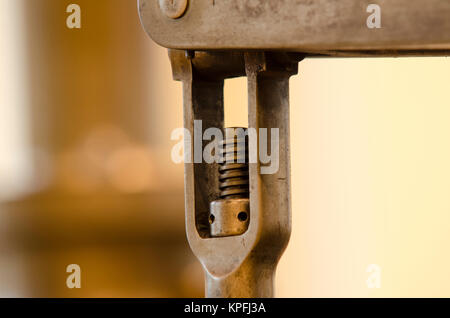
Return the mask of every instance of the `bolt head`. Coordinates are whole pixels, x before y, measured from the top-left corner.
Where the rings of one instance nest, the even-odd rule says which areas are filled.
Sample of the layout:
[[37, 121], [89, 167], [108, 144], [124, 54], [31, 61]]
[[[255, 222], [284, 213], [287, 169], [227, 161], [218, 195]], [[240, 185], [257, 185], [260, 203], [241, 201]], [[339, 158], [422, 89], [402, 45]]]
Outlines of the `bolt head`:
[[187, 9], [188, 5], [188, 0], [159, 0], [159, 3], [161, 11], [168, 17], [172, 19], [177, 19], [183, 16]]

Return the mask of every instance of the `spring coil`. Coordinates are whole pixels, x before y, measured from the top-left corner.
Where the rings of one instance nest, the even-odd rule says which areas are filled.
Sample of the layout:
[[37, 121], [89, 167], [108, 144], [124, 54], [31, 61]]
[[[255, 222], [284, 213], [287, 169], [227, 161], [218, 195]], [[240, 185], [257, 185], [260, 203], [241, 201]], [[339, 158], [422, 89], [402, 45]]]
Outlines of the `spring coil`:
[[219, 175], [220, 199], [242, 198], [249, 198], [249, 178], [248, 155], [248, 137], [246, 133], [246, 128], [234, 127], [225, 129], [225, 137], [223, 141], [221, 141]]

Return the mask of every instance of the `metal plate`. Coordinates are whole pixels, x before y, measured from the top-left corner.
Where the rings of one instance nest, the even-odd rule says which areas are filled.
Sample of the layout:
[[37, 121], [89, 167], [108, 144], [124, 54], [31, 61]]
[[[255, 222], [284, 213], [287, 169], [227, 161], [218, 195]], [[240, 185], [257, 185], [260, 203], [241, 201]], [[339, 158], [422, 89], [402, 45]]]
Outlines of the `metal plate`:
[[[344, 55], [399, 55], [423, 51], [445, 56], [450, 50], [450, 0], [330, 0], [190, 0], [186, 13], [179, 19], [168, 18], [160, 9], [158, 0], [139, 0], [139, 6], [142, 23], [149, 34], [157, 43], [168, 48], [204, 50], [252, 49], [293, 51], [323, 54], [332, 54], [340, 52]], [[367, 7], [372, 3], [377, 3], [381, 9], [381, 28], [367, 28], [367, 19], [372, 14], [367, 12]]]

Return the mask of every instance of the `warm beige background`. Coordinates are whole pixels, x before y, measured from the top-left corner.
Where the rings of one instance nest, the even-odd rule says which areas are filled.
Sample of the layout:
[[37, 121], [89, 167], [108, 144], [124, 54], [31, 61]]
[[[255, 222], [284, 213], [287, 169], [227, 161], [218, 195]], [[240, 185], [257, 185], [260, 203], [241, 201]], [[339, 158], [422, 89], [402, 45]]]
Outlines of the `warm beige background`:
[[[450, 61], [446, 58], [397, 59], [306, 60], [300, 64], [300, 76], [294, 79], [291, 86], [293, 231], [291, 243], [281, 263], [278, 276], [279, 296], [390, 296], [415, 297], [450, 296], [450, 172], [450, 96], [449, 87]], [[365, 282], [368, 276], [366, 269], [369, 264], [378, 264], [382, 270], [382, 289], [367, 289]]]
[[[417, 297], [450, 297], [450, 103], [449, 81], [450, 63], [447, 58], [406, 58], [402, 59], [308, 59], [300, 63], [300, 74], [291, 80], [291, 123], [293, 230], [290, 244], [280, 263], [277, 275], [277, 297]], [[146, 196], [160, 198], [159, 192], [174, 193], [179, 198], [182, 185], [182, 167], [170, 164], [171, 130], [182, 125], [181, 84], [172, 81], [169, 61], [165, 50], [152, 43], [133, 23], [134, 37], [121, 35], [121, 42], [110, 39], [106, 44], [125, 48], [120, 54], [111, 57], [111, 67], [123, 60], [127, 55], [134, 56], [127, 41], [133, 41], [136, 52], [134, 67], [140, 61], [148, 64], [136, 73], [149, 82], [139, 88], [139, 116], [126, 114], [136, 110], [136, 104], [116, 103], [115, 117], [108, 113], [108, 107], [101, 107], [105, 117], [124, 131], [142, 137], [135, 142], [140, 150], [147, 146], [157, 164], [149, 168], [156, 176], [141, 184], [140, 174], [119, 173], [113, 188], [100, 196], [122, 197], [135, 203], [135, 197], [127, 196], [135, 181], [146, 190], [139, 195], [140, 203]], [[45, 274], [34, 273], [34, 277], [50, 276], [74, 256], [84, 257], [86, 266], [94, 269], [97, 262], [109, 268], [111, 276], [127, 272], [121, 284], [111, 283], [109, 275], [97, 269], [100, 277], [90, 284], [87, 296], [149, 296], [192, 295], [192, 276], [199, 271], [188, 257], [173, 256], [187, 254], [186, 246], [177, 241], [169, 255], [159, 257], [159, 252], [149, 253], [143, 246], [171, 241], [162, 236], [154, 238], [145, 237], [135, 247], [112, 250], [113, 242], [106, 253], [103, 247], [75, 247], [48, 258], [44, 252], [32, 256], [47, 260]], [[26, 173], [28, 150], [32, 145], [27, 124], [28, 101], [26, 94], [27, 73], [23, 65], [25, 41], [20, 35], [20, 10], [10, 15], [13, 0], [1, 0], [1, 22], [0, 72], [0, 184], [3, 200], [15, 199], [32, 173]], [[24, 254], [16, 258], [0, 258], [0, 281], [9, 283], [0, 290], [1, 295], [30, 295], [26, 277], [21, 274], [19, 265], [25, 266]], [[246, 124], [246, 104], [245, 79], [226, 81], [226, 121], [229, 126]], [[113, 21], [121, 20], [123, 27], [136, 19], [134, 1], [115, 0], [108, 3], [131, 7], [114, 11], [124, 13], [121, 18], [111, 11], [101, 11]], [[377, 264], [382, 268], [380, 289], [367, 289], [367, 266]], [[83, 140], [83, 130], [73, 132], [81, 136], [72, 139], [58, 138], [62, 152]], [[112, 69], [110, 75], [117, 88], [128, 83], [119, 80], [131, 70], [123, 66], [116, 72]], [[183, 210], [177, 205], [169, 215], [182, 231]], [[73, 191], [70, 177], [56, 187], [58, 195]], [[143, 215], [160, 215], [155, 205], [142, 203]], [[89, 103], [93, 93], [99, 103], [103, 99], [92, 91], [79, 90], [84, 97], [79, 103]], [[101, 50], [101, 44], [88, 36], [89, 40], [78, 44]], [[115, 221], [125, 228], [130, 215], [124, 203], [123, 217]], [[63, 176], [76, 176], [78, 171], [63, 163]], [[164, 275], [175, 273], [171, 287], [164, 289]], [[31, 295], [47, 295], [38, 283]], [[118, 157], [127, 160], [142, 152], [130, 152]], [[156, 270], [169, 260], [171, 269]], [[50, 47], [71, 47], [71, 41]], [[147, 269], [156, 273], [140, 279]], [[91, 189], [89, 200], [100, 195]], [[76, 195], [74, 201], [79, 202], [87, 199]], [[131, 124], [134, 117], [139, 119], [135, 127]], [[91, 55], [84, 54], [86, 61], [91, 62]], [[141, 106], [148, 102], [149, 112]], [[63, 269], [57, 279], [65, 277]], [[129, 91], [130, 96], [136, 96], [136, 91]], [[122, 100], [127, 100], [126, 90]]]

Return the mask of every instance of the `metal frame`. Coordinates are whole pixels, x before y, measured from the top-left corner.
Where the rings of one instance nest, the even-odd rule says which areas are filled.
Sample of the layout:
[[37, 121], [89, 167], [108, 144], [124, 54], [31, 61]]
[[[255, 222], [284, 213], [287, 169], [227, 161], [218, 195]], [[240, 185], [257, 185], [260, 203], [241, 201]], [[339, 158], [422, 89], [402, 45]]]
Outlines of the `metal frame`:
[[[280, 128], [280, 166], [277, 174], [263, 175], [259, 173], [260, 163], [250, 163], [250, 208], [251, 214], [249, 228], [243, 235], [238, 236], [214, 238], [210, 237], [208, 229], [209, 204], [219, 196], [217, 164], [199, 163], [185, 163], [186, 224], [187, 236], [192, 249], [204, 267], [206, 276], [206, 296], [211, 297], [273, 297], [273, 279], [277, 263], [288, 242], [291, 228], [290, 193], [289, 114], [289, 77], [297, 73], [298, 57], [281, 53], [211, 53], [197, 52], [194, 56], [190, 56], [183, 51], [171, 50], [170, 55], [175, 79], [183, 81], [184, 103], [184, 125], [194, 136], [194, 120], [201, 119], [203, 123], [203, 131], [211, 127], [223, 127], [223, 85], [226, 78], [247, 75], [249, 91], [249, 127]], [[190, 153], [194, 153], [193, 145]]]
[[[184, 15], [178, 19], [169, 18], [160, 9], [158, 0], [141, 0], [139, 6], [142, 24], [154, 41], [167, 48], [201, 50], [277, 50], [303, 52], [314, 56], [323, 55], [362, 56], [378, 55], [389, 56], [414, 55], [447, 55], [450, 51], [450, 1], [445, 0], [287, 0], [191, 0]], [[381, 29], [368, 29], [366, 22], [370, 14], [367, 10], [368, 4], [376, 3], [381, 6], [382, 25]]]

